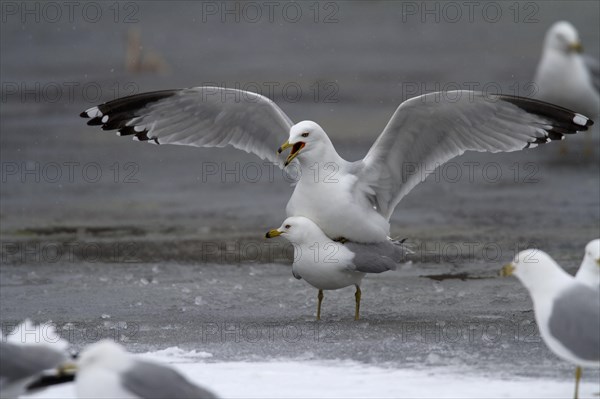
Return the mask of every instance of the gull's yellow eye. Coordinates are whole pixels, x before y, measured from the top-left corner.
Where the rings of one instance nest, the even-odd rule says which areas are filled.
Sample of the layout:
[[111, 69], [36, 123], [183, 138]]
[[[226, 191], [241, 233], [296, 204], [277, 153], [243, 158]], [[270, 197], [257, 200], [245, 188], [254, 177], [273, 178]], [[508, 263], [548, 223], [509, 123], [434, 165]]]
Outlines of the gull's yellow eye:
[[284, 226], [286, 229], [290, 229], [291, 227], [292, 226], [288, 224]]
[[302, 134], [302, 137], [307, 137], [310, 135], [308, 134], [310, 133], [306, 132]]

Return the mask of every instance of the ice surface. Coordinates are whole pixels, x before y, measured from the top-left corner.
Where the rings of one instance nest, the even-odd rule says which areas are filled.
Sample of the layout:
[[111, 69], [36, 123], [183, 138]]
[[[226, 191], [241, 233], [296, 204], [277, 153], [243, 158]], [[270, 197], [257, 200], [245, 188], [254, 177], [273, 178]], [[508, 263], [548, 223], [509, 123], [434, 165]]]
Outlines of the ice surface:
[[[211, 355], [203, 352], [186, 352], [178, 348], [169, 348], [161, 351], [143, 354], [146, 359], [169, 363], [183, 373], [191, 380], [212, 390], [223, 398], [295, 398], [299, 397], [330, 398], [348, 397], [360, 398], [377, 397], [381, 398], [426, 397], [451, 398], [455, 397], [474, 398], [563, 398], [572, 396], [574, 384], [570, 379], [559, 381], [540, 378], [522, 378], [518, 376], [507, 379], [496, 376], [479, 374], [475, 371], [464, 368], [449, 368], [407, 369], [368, 365], [352, 361], [296, 361], [286, 360], [266, 362], [227, 362], [205, 363], [203, 359]], [[62, 386], [54, 387], [31, 397], [40, 398], [75, 398], [73, 383]], [[590, 397], [600, 389], [600, 384], [585, 380], [585, 371], [584, 380], [580, 388], [580, 397]]]

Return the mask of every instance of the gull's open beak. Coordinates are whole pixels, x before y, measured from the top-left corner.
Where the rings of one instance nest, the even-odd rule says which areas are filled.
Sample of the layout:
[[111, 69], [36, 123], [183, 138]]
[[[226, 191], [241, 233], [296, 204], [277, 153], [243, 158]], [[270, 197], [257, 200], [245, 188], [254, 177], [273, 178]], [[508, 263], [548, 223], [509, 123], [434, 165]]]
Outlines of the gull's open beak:
[[513, 275], [513, 273], [515, 269], [514, 265], [511, 263], [504, 265], [500, 272], [500, 276], [503, 277], [507, 277]]
[[290, 141], [286, 141], [286, 142], [282, 144], [279, 148], [277, 152], [279, 154], [291, 146], [293, 146], [288, 142]]
[[583, 47], [581, 43], [580, 42], [576, 42], [569, 45], [569, 50], [573, 52], [580, 53], [584, 52], [583, 51]]
[[266, 233], [266, 238], [273, 238], [281, 235], [282, 233], [277, 229], [273, 229]]
[[304, 148], [305, 144], [304, 142], [299, 142], [292, 144], [290, 144], [288, 140], [278, 149], [278, 153], [282, 152], [286, 149], [290, 147], [292, 147], [292, 149], [284, 164], [284, 166], [288, 166], [291, 161], [296, 157], [302, 148]]

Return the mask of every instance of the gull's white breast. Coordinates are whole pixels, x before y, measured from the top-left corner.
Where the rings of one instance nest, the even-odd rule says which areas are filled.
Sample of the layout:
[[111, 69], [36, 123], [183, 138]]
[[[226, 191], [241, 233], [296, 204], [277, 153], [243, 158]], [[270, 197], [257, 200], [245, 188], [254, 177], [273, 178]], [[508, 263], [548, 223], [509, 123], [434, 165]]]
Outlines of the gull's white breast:
[[333, 239], [344, 237], [352, 241], [361, 242], [384, 242], [389, 234], [390, 223], [372, 207], [365, 199], [361, 199], [354, 188], [358, 176], [346, 172], [341, 167], [338, 172], [328, 178], [312, 175], [308, 172], [303, 172], [302, 178], [298, 182], [286, 208], [287, 216], [304, 216], [315, 222], [327, 236]]
[[79, 398], [102, 399], [116, 398], [125, 399], [138, 399], [138, 396], [134, 395], [123, 387], [120, 376], [114, 371], [99, 367], [95, 367], [87, 370], [81, 370], [77, 373], [76, 380], [76, 393]]
[[308, 283], [316, 288], [326, 290], [333, 290], [342, 288], [353, 285], [360, 285], [365, 273], [351, 271], [347, 269], [354, 255], [347, 249], [343, 245], [336, 242], [327, 241], [325, 242], [317, 242], [310, 245], [305, 245], [297, 246], [294, 256], [293, 271]]

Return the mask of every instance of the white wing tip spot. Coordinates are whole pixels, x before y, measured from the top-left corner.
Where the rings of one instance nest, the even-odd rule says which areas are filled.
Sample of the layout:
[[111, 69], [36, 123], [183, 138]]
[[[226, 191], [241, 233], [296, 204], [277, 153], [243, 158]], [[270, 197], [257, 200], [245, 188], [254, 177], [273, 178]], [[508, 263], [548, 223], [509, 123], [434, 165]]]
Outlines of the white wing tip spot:
[[98, 107], [92, 107], [84, 111], [88, 118], [92, 118], [99, 117], [103, 116], [102, 112], [100, 111]]
[[587, 123], [589, 119], [583, 115], [579, 114], [575, 114], [573, 118], [573, 123], [574, 123], [581, 126], [586, 126]]

